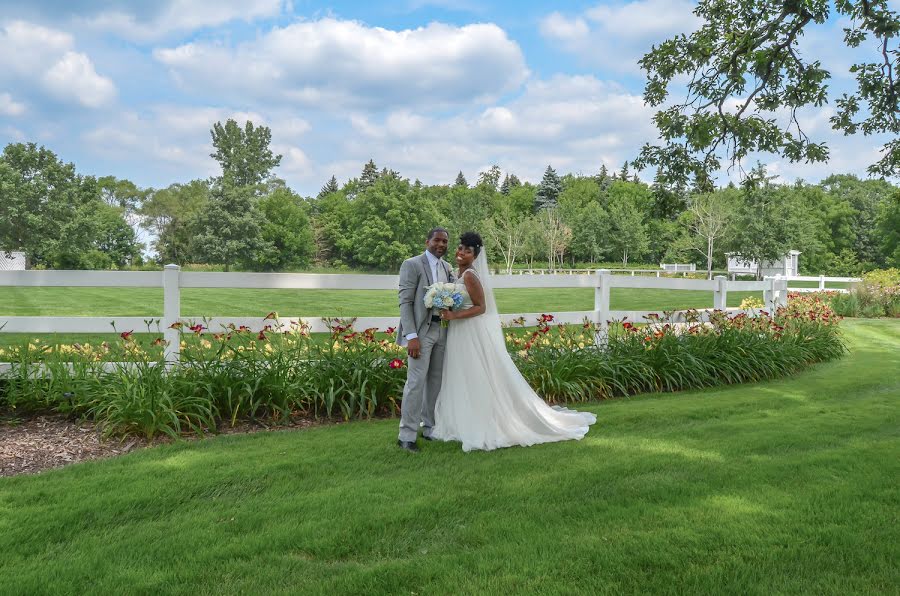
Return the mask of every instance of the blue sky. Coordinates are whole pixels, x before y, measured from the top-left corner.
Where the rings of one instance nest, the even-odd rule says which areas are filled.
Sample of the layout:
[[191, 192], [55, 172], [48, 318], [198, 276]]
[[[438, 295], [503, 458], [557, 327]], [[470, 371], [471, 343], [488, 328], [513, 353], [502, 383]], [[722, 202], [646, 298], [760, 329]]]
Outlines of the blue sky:
[[[653, 44], [697, 25], [688, 0], [547, 3], [530, 1], [410, 0], [395, 2], [317, 2], [306, 0], [180, 0], [132, 1], [0, 0], [0, 142], [33, 141], [47, 146], [85, 173], [129, 178], [141, 186], [161, 187], [217, 173], [210, 154], [209, 129], [215, 121], [233, 117], [271, 126], [274, 149], [285, 157], [277, 173], [301, 194], [314, 194], [333, 173], [342, 181], [358, 174], [367, 159], [428, 183], [450, 183], [460, 169], [471, 180], [494, 163], [526, 180], [538, 180], [548, 162], [561, 172], [595, 173], [603, 164], [616, 169], [656, 135], [641, 96], [644, 81], [635, 61]], [[831, 164], [790, 164], [768, 155], [759, 158], [784, 178], [816, 181], [834, 171], [864, 175], [884, 139], [846, 138], [829, 130], [827, 107], [802, 113], [806, 130], [832, 147]], [[843, 90], [851, 85], [846, 70], [854, 58], [841, 51], [841, 22], [836, 19], [804, 38], [801, 49], [833, 69], [832, 89]]]

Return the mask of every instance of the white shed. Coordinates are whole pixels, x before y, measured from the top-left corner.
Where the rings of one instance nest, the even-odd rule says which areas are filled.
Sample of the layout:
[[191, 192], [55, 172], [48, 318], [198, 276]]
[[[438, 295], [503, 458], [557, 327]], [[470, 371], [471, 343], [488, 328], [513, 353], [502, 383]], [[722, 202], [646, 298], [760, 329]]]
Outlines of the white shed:
[[26, 258], [24, 252], [17, 252], [0, 250], [0, 271], [26, 270]]
[[[787, 277], [799, 276], [799, 256], [802, 252], [795, 250], [791, 250], [781, 259], [777, 261], [763, 263], [761, 274], [763, 277], [779, 275]], [[728, 273], [740, 275], [757, 275], [757, 263], [752, 260], [746, 260], [739, 256], [733, 253], [728, 253]]]

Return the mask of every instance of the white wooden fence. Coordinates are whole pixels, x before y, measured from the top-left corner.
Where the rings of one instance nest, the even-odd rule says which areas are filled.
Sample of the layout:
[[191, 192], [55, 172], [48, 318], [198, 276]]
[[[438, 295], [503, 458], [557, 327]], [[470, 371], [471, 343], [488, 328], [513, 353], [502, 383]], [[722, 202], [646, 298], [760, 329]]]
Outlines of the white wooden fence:
[[820, 275], [818, 276], [776, 276], [771, 279], [785, 279], [789, 284], [793, 281], [812, 282], [818, 282], [818, 287], [788, 287], [789, 292], [807, 293], [811, 292], [828, 291], [843, 293], [848, 293], [850, 289], [842, 288], [834, 288], [826, 287], [826, 283], [844, 283], [853, 284], [861, 282], [861, 278], [845, 277], [839, 277]]
[[[182, 288], [321, 289], [346, 290], [397, 290], [399, 276], [383, 275], [267, 273], [182, 272], [177, 265], [169, 265], [161, 272], [56, 271], [24, 271], [0, 272], [0, 286], [49, 287], [163, 287], [163, 314], [160, 325], [168, 345], [165, 350], [166, 361], [178, 360], [179, 333], [170, 326], [181, 321], [180, 292]], [[599, 270], [590, 275], [499, 275], [492, 278], [494, 288], [594, 288], [595, 298], [593, 311], [551, 312], [557, 322], [581, 324], [587, 319], [605, 328], [610, 320], [627, 320], [641, 322], [654, 311], [620, 311], [610, 309], [610, 289], [618, 288], [685, 290], [712, 292], [713, 309], [726, 310], [728, 291], [757, 291], [763, 293], [763, 301], [770, 313], [787, 302], [787, 285], [784, 280], [746, 281], [729, 281], [724, 275], [708, 280], [612, 275], [609, 270]], [[143, 317], [94, 317], [0, 316], [0, 333], [110, 333], [112, 322], [119, 331], [143, 330], [146, 320], [158, 317], [149, 313]], [[220, 317], [208, 312], [206, 323], [211, 332], [221, 331], [228, 325], [244, 325], [256, 332], [268, 325], [289, 327], [293, 322], [309, 324], [312, 332], [329, 331], [322, 318], [294, 316], [265, 321], [260, 317]], [[398, 316], [388, 317], [358, 317], [355, 324], [357, 329], [394, 327], [398, 324]], [[542, 313], [501, 314], [504, 324], [523, 316], [530, 323]], [[674, 321], [684, 320], [684, 310], [673, 314]], [[708, 320], [710, 310], [701, 310], [702, 319]], [[194, 323], [201, 319], [191, 318]]]

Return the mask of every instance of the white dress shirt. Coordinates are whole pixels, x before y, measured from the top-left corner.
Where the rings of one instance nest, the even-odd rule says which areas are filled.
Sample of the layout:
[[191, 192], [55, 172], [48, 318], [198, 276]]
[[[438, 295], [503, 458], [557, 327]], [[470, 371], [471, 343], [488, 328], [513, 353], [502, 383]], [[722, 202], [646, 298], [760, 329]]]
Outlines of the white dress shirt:
[[[432, 275], [433, 282], [443, 281], [447, 281], [443, 274], [439, 275], [439, 271], [443, 271], [443, 268], [440, 264], [441, 259], [433, 255], [429, 250], [425, 254], [429, 263]], [[417, 338], [418, 334], [415, 332], [404, 335], [407, 341]]]

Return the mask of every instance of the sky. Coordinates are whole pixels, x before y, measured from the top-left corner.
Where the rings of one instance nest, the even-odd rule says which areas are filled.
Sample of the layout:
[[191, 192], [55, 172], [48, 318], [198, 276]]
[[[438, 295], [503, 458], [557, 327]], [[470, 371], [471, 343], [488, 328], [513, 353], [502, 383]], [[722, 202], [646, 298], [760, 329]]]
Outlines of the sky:
[[[461, 170], [471, 183], [494, 163], [525, 180], [537, 182], [548, 164], [561, 173], [595, 174], [603, 164], [616, 171], [656, 136], [651, 109], [642, 102], [644, 78], [636, 62], [653, 44], [698, 27], [692, 3], [684, 0], [637, 0], [629, 2], [566, 2], [446, 0], [401, 0], [394, 2], [328, 2], [272, 0], [0, 0], [0, 144], [31, 141], [50, 148], [81, 173], [130, 179], [140, 186], [157, 188], [218, 174], [208, 133], [214, 122], [231, 118], [271, 127], [273, 149], [284, 157], [275, 173], [301, 194], [314, 195], [333, 174], [342, 182], [358, 175], [367, 160], [428, 184], [450, 184]], [[827, 141], [833, 157], [828, 164], [791, 164], [774, 156], [755, 156], [783, 179], [816, 182], [833, 172], [865, 175], [865, 167], [876, 160], [883, 138], [845, 137], [830, 129], [831, 105], [801, 113], [803, 126], [813, 139]], [[835, 19], [801, 39], [801, 52], [832, 70], [831, 93], [852, 89], [848, 68], [854, 56], [842, 50], [842, 21]], [[721, 173], [720, 181], [739, 176], [740, 172]]]

